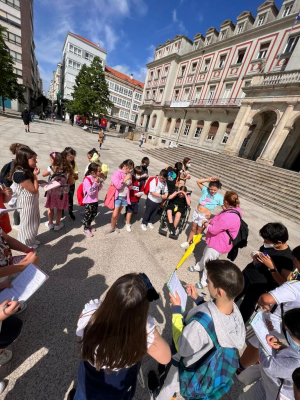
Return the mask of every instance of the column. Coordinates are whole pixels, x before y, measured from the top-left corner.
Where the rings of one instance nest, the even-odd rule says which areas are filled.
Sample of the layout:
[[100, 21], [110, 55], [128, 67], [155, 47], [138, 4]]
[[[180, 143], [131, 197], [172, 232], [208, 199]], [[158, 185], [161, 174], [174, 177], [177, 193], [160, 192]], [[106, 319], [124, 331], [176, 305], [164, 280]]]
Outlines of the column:
[[199, 139], [198, 145], [201, 146], [202, 146], [206, 139], [210, 128], [211, 124], [213, 121], [204, 121], [204, 126]]
[[222, 152], [223, 153], [233, 156], [238, 156], [240, 148], [243, 141], [246, 136], [248, 131], [251, 124], [247, 120], [251, 111], [251, 105], [245, 104], [242, 105], [238, 114], [235, 120], [235, 122], [230, 134], [227, 142]]
[[212, 150], [216, 150], [220, 149], [221, 142], [223, 138], [226, 131], [226, 129], [228, 124], [227, 122], [225, 123], [219, 123], [219, 127], [213, 142]]
[[191, 123], [191, 125], [188, 137], [188, 144], [194, 137], [194, 135], [196, 128], [198, 120], [194, 120], [194, 118]]
[[272, 132], [264, 148], [259, 156], [256, 161], [263, 164], [269, 165], [273, 165], [274, 161], [288, 134], [292, 128], [286, 125], [294, 109], [294, 103], [287, 106], [285, 111], [277, 125]]

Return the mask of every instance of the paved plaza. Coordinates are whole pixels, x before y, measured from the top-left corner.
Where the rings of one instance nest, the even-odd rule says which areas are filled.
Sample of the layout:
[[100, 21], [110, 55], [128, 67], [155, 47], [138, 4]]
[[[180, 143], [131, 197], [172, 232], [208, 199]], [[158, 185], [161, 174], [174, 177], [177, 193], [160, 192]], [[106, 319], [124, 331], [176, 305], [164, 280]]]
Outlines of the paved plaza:
[[[131, 233], [126, 232], [124, 216], [120, 218], [118, 225], [121, 230], [120, 234], [114, 233], [106, 236], [104, 231], [111, 218], [111, 211], [102, 205], [110, 180], [108, 179], [100, 193], [99, 214], [96, 219], [97, 232], [93, 238], [87, 238], [83, 233], [81, 222], [80, 207], [75, 205], [76, 220], [72, 221], [67, 215], [64, 219], [65, 227], [58, 232], [48, 231], [44, 224], [47, 220], [44, 193], [40, 190], [41, 223], [37, 239], [42, 243], [38, 250], [40, 257], [40, 267], [49, 275], [49, 279], [44, 285], [28, 302], [28, 309], [19, 316], [24, 322], [23, 331], [12, 347], [13, 353], [12, 361], [0, 368], [0, 378], [9, 380], [8, 387], [1, 398], [8, 400], [57, 400], [66, 399], [68, 391], [76, 384], [76, 377], [80, 356], [80, 349], [75, 335], [76, 323], [85, 303], [92, 299], [101, 297], [112, 283], [121, 275], [131, 272], [146, 272], [161, 295], [160, 300], [150, 305], [150, 313], [156, 320], [159, 330], [167, 340], [171, 341], [171, 311], [165, 282], [184, 253], [179, 245], [186, 239], [184, 232], [177, 241], [158, 235], [158, 221], [154, 230], [141, 231], [140, 220], [143, 214], [145, 199], [141, 200], [139, 214], [133, 222]], [[25, 133], [20, 118], [0, 118], [0, 167], [10, 160], [9, 145], [14, 142], [28, 144], [38, 155], [38, 165], [43, 172], [49, 164], [49, 152], [54, 151], [61, 151], [67, 146], [73, 147], [77, 152], [77, 160], [81, 180], [87, 161], [86, 152], [98, 146], [97, 136], [61, 122], [37, 121], [32, 124], [30, 133]], [[240, 192], [241, 204], [245, 220], [250, 226], [250, 237], [248, 247], [240, 252], [236, 263], [242, 270], [250, 260], [250, 251], [258, 249], [262, 242], [257, 232], [265, 223], [279, 221], [284, 223], [288, 228], [290, 235], [289, 243], [292, 248], [299, 244], [299, 225], [244, 199]], [[136, 143], [109, 135], [101, 151], [101, 161], [110, 166], [109, 179], [112, 173], [124, 159], [130, 158], [139, 163], [144, 154]], [[193, 256], [180, 268], [178, 273], [182, 282], [196, 283], [198, 275], [187, 272], [187, 266], [192, 265], [200, 258], [205, 244], [201, 242], [197, 247]], [[192, 210], [199, 198], [200, 191], [196, 184], [196, 176], [189, 183], [188, 188], [192, 190]], [[154, 159], [150, 159], [150, 175], [156, 174], [166, 165]], [[149, 392], [138, 384], [135, 400], [149, 400]], [[236, 400], [242, 388], [237, 383], [223, 400]], [[150, 368], [155, 366], [155, 362], [146, 357], [142, 367], [145, 378]], [[205, 170], [200, 170], [197, 178], [206, 176]], [[13, 231], [12, 236], [16, 237], [17, 232]]]

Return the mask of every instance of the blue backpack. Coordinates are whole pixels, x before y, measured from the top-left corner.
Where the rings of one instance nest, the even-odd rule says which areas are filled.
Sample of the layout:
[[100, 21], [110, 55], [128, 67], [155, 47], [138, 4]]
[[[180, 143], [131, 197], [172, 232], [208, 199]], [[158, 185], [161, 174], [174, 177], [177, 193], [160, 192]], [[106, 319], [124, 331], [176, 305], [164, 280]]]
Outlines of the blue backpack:
[[204, 313], [198, 312], [189, 320], [188, 324], [195, 320], [203, 326], [213, 342], [214, 346], [206, 355], [190, 367], [185, 367], [181, 358], [179, 363], [180, 395], [186, 399], [195, 400], [219, 400], [224, 394], [228, 392], [233, 383], [233, 376], [239, 365], [238, 351], [234, 348], [225, 348], [220, 346], [216, 336], [214, 324], [211, 317]]

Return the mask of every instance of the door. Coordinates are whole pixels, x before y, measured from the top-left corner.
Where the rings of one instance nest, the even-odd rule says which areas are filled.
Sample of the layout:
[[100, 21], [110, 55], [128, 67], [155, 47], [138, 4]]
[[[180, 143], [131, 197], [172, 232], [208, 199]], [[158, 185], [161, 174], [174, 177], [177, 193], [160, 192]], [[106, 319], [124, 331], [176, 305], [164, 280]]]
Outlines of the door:
[[230, 97], [231, 99], [231, 94], [233, 86], [232, 84], [228, 84], [230, 85], [226, 85], [226, 86], [223, 97], [222, 102], [222, 104], [228, 104]]
[[207, 102], [206, 104], [212, 104], [215, 92], [216, 86], [211, 86], [209, 90]]
[[150, 120], [150, 115], [147, 115], [147, 119], [145, 128], [145, 132], [149, 131], [148, 130], [148, 128]]

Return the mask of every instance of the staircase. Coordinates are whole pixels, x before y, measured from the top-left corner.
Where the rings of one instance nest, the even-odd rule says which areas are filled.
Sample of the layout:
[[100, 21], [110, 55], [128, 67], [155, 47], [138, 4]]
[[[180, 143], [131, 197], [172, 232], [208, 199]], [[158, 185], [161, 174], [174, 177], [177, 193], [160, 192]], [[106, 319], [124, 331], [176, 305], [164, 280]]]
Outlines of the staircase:
[[300, 222], [300, 174], [292, 171], [271, 166], [266, 166], [252, 161], [237, 157], [233, 157], [222, 154], [215, 154], [204, 151], [183, 146], [176, 148], [162, 148], [144, 149], [144, 153], [163, 162], [167, 165], [173, 165], [178, 161], [182, 161], [186, 156], [191, 158], [192, 166], [189, 170], [192, 175], [198, 178], [205, 178], [214, 175], [218, 175], [225, 189], [237, 191], [241, 196], [248, 199], [261, 206], [272, 210], [294, 221]]

